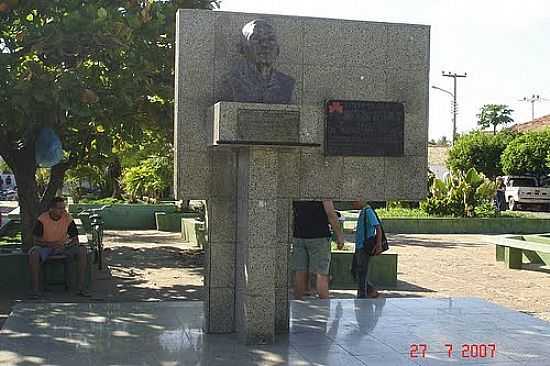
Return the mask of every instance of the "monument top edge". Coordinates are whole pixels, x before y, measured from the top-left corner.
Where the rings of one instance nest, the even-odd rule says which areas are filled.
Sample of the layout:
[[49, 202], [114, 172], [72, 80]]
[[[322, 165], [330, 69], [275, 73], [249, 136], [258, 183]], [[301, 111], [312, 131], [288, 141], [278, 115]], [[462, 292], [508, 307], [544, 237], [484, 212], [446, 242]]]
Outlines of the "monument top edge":
[[235, 109], [240, 109], [263, 110], [273, 110], [296, 111], [300, 111], [300, 105], [290, 104], [276, 104], [260, 103], [238, 102], [222, 101], [218, 101], [212, 106], [217, 107], [223, 107]]
[[278, 14], [268, 13], [260, 13], [242, 12], [217, 10], [195, 9], [178, 9], [177, 13], [178, 15], [198, 13], [203, 14], [210, 14], [214, 16], [221, 15], [244, 15], [249, 16], [252, 18], [294, 18], [308, 20], [316, 20], [335, 21], [355, 23], [365, 23], [376, 24], [412, 26], [430, 29], [432, 25], [426, 24], [414, 23], [392, 22], [387, 22], [367, 20], [340, 18], [328, 18], [297, 15]]

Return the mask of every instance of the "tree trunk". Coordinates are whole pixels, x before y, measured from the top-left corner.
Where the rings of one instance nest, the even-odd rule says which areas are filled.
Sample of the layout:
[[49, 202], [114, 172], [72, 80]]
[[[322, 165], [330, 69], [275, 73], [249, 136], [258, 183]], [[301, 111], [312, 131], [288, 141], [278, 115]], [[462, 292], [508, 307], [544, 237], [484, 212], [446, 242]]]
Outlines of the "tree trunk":
[[50, 180], [42, 198], [40, 200], [36, 179], [37, 166], [35, 161], [34, 148], [25, 148], [20, 150], [11, 150], [3, 155], [8, 165], [13, 171], [17, 185], [20, 213], [23, 250], [26, 252], [34, 244], [32, 232], [38, 216], [47, 209], [47, 205], [56, 195], [58, 190], [62, 187], [65, 173], [69, 165], [67, 164], [59, 164], [51, 168]]
[[23, 250], [26, 252], [33, 244], [33, 239], [32, 232], [37, 218], [40, 213], [40, 203], [37, 190], [36, 179], [36, 172], [37, 168], [34, 155], [34, 149], [30, 148], [25, 148], [18, 151], [10, 151], [6, 157], [6, 161], [12, 170], [14, 174], [16, 181], [18, 193], [20, 212]]
[[51, 168], [50, 174], [50, 178], [46, 189], [44, 192], [40, 205], [41, 211], [45, 211], [47, 208], [49, 202], [56, 196], [63, 186], [65, 174], [66, 170], [70, 167], [68, 163], [62, 163], [56, 165]]

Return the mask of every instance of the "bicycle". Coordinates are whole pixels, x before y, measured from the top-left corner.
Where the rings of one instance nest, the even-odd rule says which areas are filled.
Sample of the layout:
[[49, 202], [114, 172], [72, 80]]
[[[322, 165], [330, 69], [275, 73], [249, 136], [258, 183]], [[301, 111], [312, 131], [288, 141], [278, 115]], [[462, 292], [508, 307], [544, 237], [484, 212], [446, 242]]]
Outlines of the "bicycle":
[[89, 216], [91, 231], [91, 235], [92, 239], [91, 242], [93, 246], [94, 256], [94, 263], [98, 265], [98, 269], [102, 271], [103, 265], [103, 240], [104, 222], [102, 218], [101, 213], [104, 209], [111, 207], [111, 205], [105, 205], [101, 207], [94, 209], [87, 209], [80, 212], [79, 215], [88, 214]]

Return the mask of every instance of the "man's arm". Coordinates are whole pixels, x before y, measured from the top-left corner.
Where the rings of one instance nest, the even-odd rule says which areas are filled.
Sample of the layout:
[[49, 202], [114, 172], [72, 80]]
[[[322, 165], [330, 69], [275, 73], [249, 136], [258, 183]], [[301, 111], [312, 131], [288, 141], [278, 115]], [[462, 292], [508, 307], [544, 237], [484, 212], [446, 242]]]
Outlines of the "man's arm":
[[39, 246], [47, 246], [49, 243], [46, 241], [42, 240], [43, 234], [43, 224], [39, 221], [37, 220], [33, 229], [33, 233], [34, 243]]
[[323, 206], [329, 222], [332, 228], [336, 235], [336, 240], [338, 248], [341, 249], [344, 243], [344, 237], [343, 232], [339, 224], [335, 210], [332, 200], [323, 200]]
[[67, 233], [69, 239], [66, 243], [66, 245], [78, 245], [79, 243], [78, 235], [79, 235], [77, 227], [74, 221], [72, 221], [68, 228]]

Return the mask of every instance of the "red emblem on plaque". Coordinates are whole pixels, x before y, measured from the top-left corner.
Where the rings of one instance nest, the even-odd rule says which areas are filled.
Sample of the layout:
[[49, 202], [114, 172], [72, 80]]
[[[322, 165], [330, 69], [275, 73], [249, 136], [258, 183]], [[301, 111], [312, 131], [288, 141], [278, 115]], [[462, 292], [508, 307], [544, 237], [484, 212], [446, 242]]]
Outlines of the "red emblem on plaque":
[[335, 102], [329, 102], [328, 109], [329, 113], [343, 113], [344, 111], [344, 107], [342, 102], [333, 101]]

